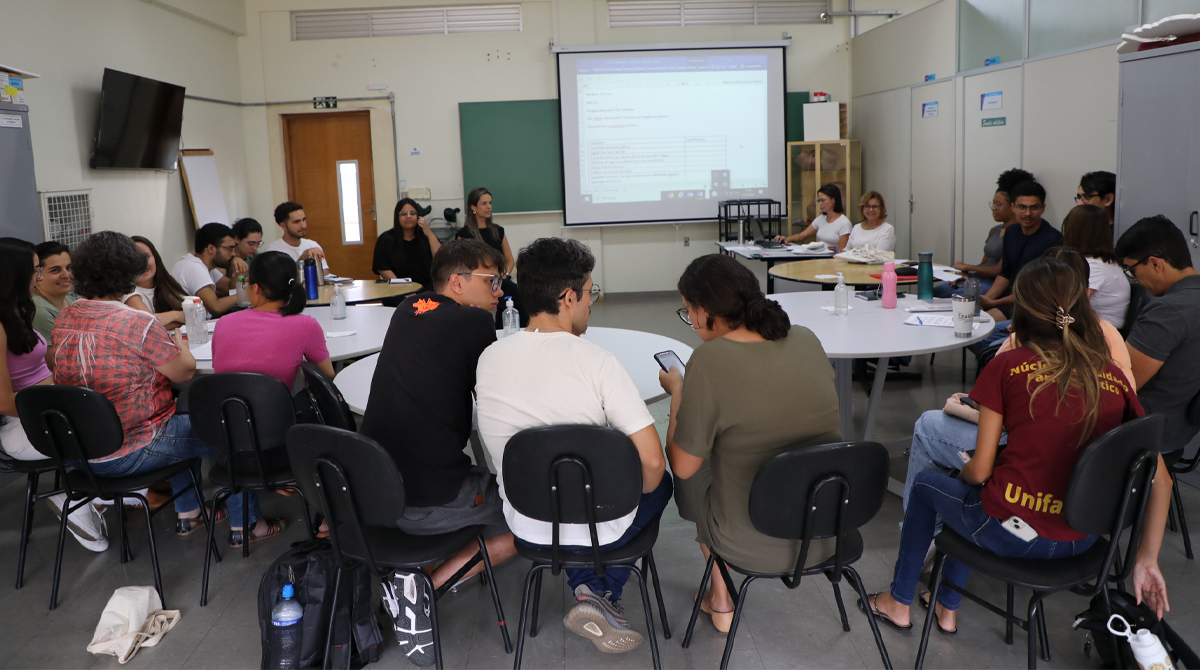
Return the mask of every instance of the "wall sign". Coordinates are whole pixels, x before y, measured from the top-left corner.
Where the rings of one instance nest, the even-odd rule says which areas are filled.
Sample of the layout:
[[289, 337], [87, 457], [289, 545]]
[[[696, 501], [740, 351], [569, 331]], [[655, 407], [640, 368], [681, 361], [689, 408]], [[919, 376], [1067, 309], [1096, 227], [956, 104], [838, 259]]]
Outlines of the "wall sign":
[[991, 57], [985, 59], [984, 65], [985, 67], [997, 64], [1001, 61], [999, 57]]
[[0, 114], [0, 128], [23, 128], [23, 120], [21, 116], [17, 115], [10, 115]]
[[333, 96], [328, 97], [313, 97], [313, 105], [314, 109], [328, 109], [337, 108], [337, 97]]
[[981, 122], [981, 127], [991, 127], [1006, 126], [1006, 117], [994, 117], [992, 118], [984, 118]]
[[932, 81], [936, 80], [936, 74], [928, 74], [924, 77], [924, 81], [929, 82], [927, 81]]
[[938, 102], [922, 103], [922, 118], [927, 118], [938, 117]]
[[986, 93], [981, 95], [981, 110], [988, 110], [1001, 109], [1003, 96], [1002, 92], [998, 91], [996, 92]]

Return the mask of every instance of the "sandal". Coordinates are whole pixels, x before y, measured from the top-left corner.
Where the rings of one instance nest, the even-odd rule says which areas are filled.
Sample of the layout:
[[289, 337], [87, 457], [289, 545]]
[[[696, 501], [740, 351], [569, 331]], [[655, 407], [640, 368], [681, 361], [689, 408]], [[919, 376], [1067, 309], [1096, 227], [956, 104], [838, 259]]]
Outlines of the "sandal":
[[[922, 608], [928, 612], [930, 608], [927, 597], [931, 595], [931, 590], [924, 590], [919, 594], [918, 599]], [[957, 633], [957, 628], [948, 630], [942, 627], [939, 618], [937, 622], [937, 627], [940, 632], [945, 635], [953, 635]]]
[[[205, 527], [204, 520], [202, 516], [187, 518], [177, 518], [175, 530], [178, 537], [185, 537], [203, 529]], [[219, 522], [225, 521], [227, 517], [227, 511], [223, 508], [217, 511], [214, 521]]]
[[[263, 517], [250, 526], [249, 533], [244, 533], [243, 530], [237, 530], [231, 529], [229, 539], [229, 544], [231, 548], [242, 548], [244, 541], [244, 536], [247, 536], [250, 542], [262, 540], [282, 533], [287, 527], [287, 520], [281, 517], [272, 519]], [[258, 536], [254, 535], [253, 531], [261, 521], [267, 524], [268, 532], [262, 536]]]
[[870, 604], [870, 612], [860, 597], [857, 601], [858, 608], [865, 614], [872, 615], [898, 630], [904, 631], [912, 629], [912, 623], [903, 626], [898, 624], [885, 613], [878, 609], [877, 603], [880, 593], [868, 594], [867, 599]]

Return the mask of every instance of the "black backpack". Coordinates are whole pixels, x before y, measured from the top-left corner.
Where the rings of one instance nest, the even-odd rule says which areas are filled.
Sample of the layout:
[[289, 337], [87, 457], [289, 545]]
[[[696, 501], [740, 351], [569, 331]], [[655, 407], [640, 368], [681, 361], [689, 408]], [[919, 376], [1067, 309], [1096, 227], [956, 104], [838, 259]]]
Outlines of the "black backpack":
[[[1122, 616], [1129, 624], [1132, 631], [1146, 629], [1158, 637], [1177, 668], [1181, 666], [1193, 670], [1200, 670], [1200, 659], [1180, 636], [1163, 620], [1158, 619], [1153, 610], [1143, 604], [1139, 605], [1133, 595], [1117, 589], [1110, 589], [1109, 594], [1112, 613]], [[1092, 649], [1096, 649], [1104, 668], [1123, 668], [1135, 670], [1139, 668], [1127, 639], [1122, 636], [1114, 636], [1107, 628], [1108, 617], [1105, 613], [1103, 594], [1097, 594], [1092, 599], [1088, 610], [1077, 615], [1073, 627], [1088, 632], [1083, 652], [1090, 658]], [[1113, 659], [1113, 641], [1115, 637], [1119, 659]]]
[[[371, 605], [371, 576], [365, 566], [360, 564], [342, 570], [337, 604], [332, 602], [338, 566], [334, 553], [327, 538], [300, 542], [280, 556], [263, 575], [258, 592], [258, 609], [262, 650], [261, 667], [266, 669], [270, 653], [271, 612], [281, 599], [284, 584], [293, 583], [296, 598], [303, 608], [301, 667], [357, 668], [378, 661], [383, 641], [382, 635]], [[330, 659], [325, 659], [326, 638], [331, 632]], [[331, 617], [336, 619], [330, 628]]]

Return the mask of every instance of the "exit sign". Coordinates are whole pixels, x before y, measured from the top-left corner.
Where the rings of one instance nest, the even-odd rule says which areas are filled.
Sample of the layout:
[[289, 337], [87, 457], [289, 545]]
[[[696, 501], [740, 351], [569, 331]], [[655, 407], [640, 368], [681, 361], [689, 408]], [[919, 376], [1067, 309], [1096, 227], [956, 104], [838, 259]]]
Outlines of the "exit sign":
[[313, 97], [313, 105], [314, 109], [328, 109], [337, 108], [337, 97]]

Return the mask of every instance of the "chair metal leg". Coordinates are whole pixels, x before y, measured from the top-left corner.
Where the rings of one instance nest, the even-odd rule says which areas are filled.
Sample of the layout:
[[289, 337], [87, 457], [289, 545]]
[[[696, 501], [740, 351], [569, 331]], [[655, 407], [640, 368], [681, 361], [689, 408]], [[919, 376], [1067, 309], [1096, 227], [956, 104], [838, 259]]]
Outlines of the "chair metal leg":
[[[1106, 584], [1102, 584], [1101, 589], [1102, 601], [1104, 605], [1104, 612], [1106, 621], [1113, 613], [1108, 588]], [[1109, 638], [1111, 648], [1112, 658], [1117, 659], [1121, 658], [1116, 635], [1110, 635]]]
[[1037, 662], [1038, 613], [1040, 598], [1036, 591], [1031, 598], [1027, 612], [1027, 661], [1029, 670], [1036, 670]]
[[637, 574], [639, 587], [645, 614], [648, 634], [651, 646], [653, 666], [656, 670], [661, 670], [661, 662], [654, 621], [653, 610], [649, 596], [649, 591], [645, 573], [635, 566], [630, 566], [631, 572]]
[[1173, 508], [1178, 521], [1179, 529], [1184, 542], [1186, 558], [1193, 561], [1194, 557], [1189, 532], [1187, 527], [1184, 508], [1179, 485], [1173, 473], [1172, 476], [1172, 485]]
[[60, 523], [60, 529], [57, 546], [52, 586], [51, 600], [49, 609], [52, 610], [56, 609], [64, 547], [67, 530], [67, 522], [69, 514], [70, 498], [64, 502]]
[[[671, 633], [667, 619], [667, 614], [661, 590], [659, 577], [652, 551], [650, 551], [643, 560], [644, 564], [648, 565], [650, 574], [652, 579], [659, 609], [664, 639], [671, 639]], [[642, 570], [645, 572], [645, 565]]]
[[[216, 551], [215, 538], [215, 523], [208, 523], [204, 566], [202, 582], [201, 607], [206, 606], [211, 562], [211, 553]], [[208, 518], [215, 519], [219, 504], [228, 497], [229, 489], [222, 488], [215, 493], [212, 503], [212, 511]], [[218, 552], [217, 561], [221, 560]], [[245, 535], [242, 542], [246, 541]]]
[[513, 650], [502, 607], [492, 572], [492, 567], [484, 538], [479, 535], [477, 538], [484, 566], [481, 576], [489, 587], [495, 609], [499, 627], [501, 631], [506, 654], [511, 653]]
[[23, 584], [23, 574], [31, 528], [34, 502], [33, 497], [36, 491], [37, 478], [35, 473], [30, 473], [27, 477], [27, 488], [19, 549], [19, 557], [15, 589], [21, 589]]
[[716, 556], [710, 552], [695, 601], [693, 606], [692, 611], [682, 644], [685, 649], [689, 647], [691, 639], [700, 610], [701, 600], [705, 596]]
[[515, 657], [514, 662], [514, 670], [520, 670], [522, 660], [528, 611], [530, 603], [530, 599], [535, 573], [539, 573], [545, 566], [533, 565], [527, 574], [523, 591]]
[[429, 600], [431, 629], [433, 640], [435, 662], [435, 666], [438, 670], [442, 670], [443, 666], [443, 658], [438, 625], [438, 621], [436, 601], [438, 599], [434, 596], [435, 590], [431, 578], [422, 570], [417, 570], [416, 573], [425, 583], [426, 588], [425, 592]]
[[740, 619], [744, 610], [744, 603], [747, 596], [749, 584], [757, 578], [748, 575], [743, 581], [736, 601], [734, 615], [728, 635], [722, 658], [721, 670], [727, 670], [734, 645], [736, 633], [740, 623]]
[[141, 500], [146, 519], [149, 548], [151, 555], [155, 586], [160, 598], [163, 608], [167, 608], [162, 584], [160, 568], [157, 554], [149, 502], [138, 494], [137, 499]]
[[1042, 654], [1041, 659], [1048, 662], [1051, 660], [1048, 636], [1048, 631], [1045, 619], [1045, 607], [1043, 606], [1038, 609], [1037, 625], [1038, 623], [1039, 638]]
[[302, 505], [302, 513], [310, 539], [313, 540], [317, 539], [317, 532], [316, 527], [313, 523], [310, 512], [310, 508], [303, 492], [296, 485], [285, 485], [278, 488], [290, 491], [296, 493]]
[[[915, 665], [916, 670], [921, 670], [927, 650], [929, 638], [936, 615], [936, 603], [942, 584], [942, 574], [945, 560], [947, 556], [938, 550], [935, 554], [934, 568], [930, 582], [931, 586], [930, 607], [926, 615]], [[864, 600], [869, 612], [870, 603]]]
[[129, 546], [126, 528], [126, 517], [124, 509], [123, 500], [122, 496], [114, 496], [114, 506], [117, 512], [118, 528], [118, 533], [120, 537], [120, 562], [123, 564], [132, 560], [132, 553]]
[[543, 575], [540, 570], [535, 577], [534, 590], [532, 602], [532, 613], [530, 627], [529, 637], [536, 638], [538, 630], [538, 623], [540, 607], [542, 580]]
[[[875, 617], [868, 614], [867, 619], [871, 629], [884, 666], [888, 670], [892, 670], [892, 664], [878, 627], [878, 623]], [[847, 566], [842, 569], [844, 573], [854, 586], [864, 604], [868, 602], [868, 595], [862, 582], [861, 578], [858, 574], [852, 567]]]
[[837, 582], [831, 582], [832, 587], [838, 608], [843, 629], [844, 632], [849, 632], [850, 628], [839, 585]]
[[1007, 584], [1007, 606], [1006, 631], [1005, 644], [1012, 645], [1014, 641], [1014, 622], [1013, 622], [1015, 602], [1015, 586], [1011, 584]]

